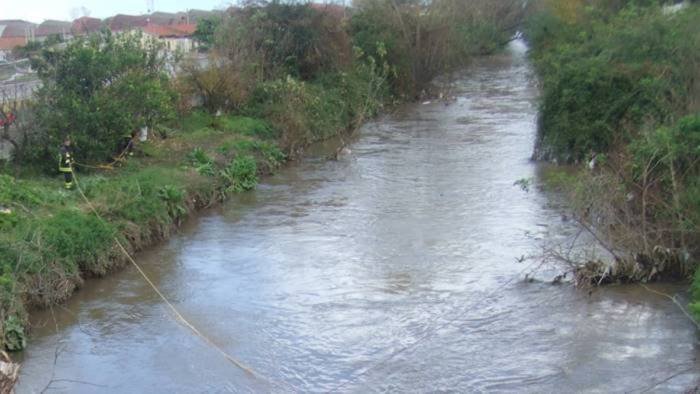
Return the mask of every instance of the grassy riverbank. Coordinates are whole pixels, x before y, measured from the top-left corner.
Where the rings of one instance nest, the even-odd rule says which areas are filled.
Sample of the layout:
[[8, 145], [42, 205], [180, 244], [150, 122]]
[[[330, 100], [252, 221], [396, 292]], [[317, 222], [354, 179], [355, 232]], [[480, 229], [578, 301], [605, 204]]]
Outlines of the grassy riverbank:
[[1, 292], [4, 344], [10, 351], [23, 348], [26, 334], [24, 328], [28, 306], [47, 306], [64, 300], [90, 275], [103, 275], [122, 265], [125, 259], [115, 247], [114, 237], [118, 238], [133, 252], [167, 237], [180, 221], [196, 209], [215, 203], [231, 193], [252, 188], [260, 175], [272, 171], [284, 162], [285, 156], [274, 142], [259, 137], [261, 121], [236, 117], [223, 117], [220, 128], [208, 122], [213, 119], [203, 116], [196, 120], [196, 115], [186, 119], [195, 128], [178, 132], [173, 138], [152, 141], [139, 146], [137, 155], [115, 170], [88, 173], [77, 172], [80, 186], [107, 222], [103, 222], [91, 213], [77, 192], [61, 190], [59, 178], [31, 178], [15, 179], [6, 175], [0, 176], [0, 200], [12, 213], [0, 215], [0, 225], [3, 229], [0, 239]]
[[[646, 281], [669, 279], [690, 279], [697, 269], [700, 256], [700, 89], [700, 5], [692, 3], [683, 8], [663, 7], [660, 2], [622, 2], [582, 1], [560, 2], [543, 0], [529, 22], [527, 35], [532, 45], [531, 55], [542, 85], [537, 158], [581, 165], [579, 173], [556, 176], [558, 187], [569, 195], [572, 207], [582, 225], [590, 230], [615, 257], [614, 266], [590, 262], [579, 272], [591, 282]], [[691, 308], [700, 318], [700, 274], [696, 272]]]
[[[125, 260], [116, 247], [115, 237], [132, 253], [166, 238], [185, 217], [234, 193], [253, 189], [259, 178], [300, 155], [308, 144], [354, 130], [386, 104], [423, 96], [435, 76], [462, 66], [470, 57], [499, 49], [512, 33], [513, 22], [522, 16], [522, 8], [509, 1], [465, 3], [460, 0], [446, 0], [425, 5], [407, 4], [399, 6], [390, 0], [369, 0], [352, 9], [274, 2], [261, 6], [253, 4], [201, 24], [196, 37], [211, 48], [207, 65], [183, 61], [175, 78], [167, 73], [162, 47], [134, 36], [115, 36], [105, 33], [72, 41], [63, 48], [42, 47], [32, 60], [43, 83], [31, 106], [13, 125], [15, 133], [2, 133], [17, 149], [0, 177], [0, 205], [6, 208], [0, 216], [0, 345], [10, 350], [21, 350], [26, 344], [28, 310], [35, 306], [46, 307], [66, 299], [90, 276], [103, 275], [123, 265]], [[78, 183], [106, 223], [91, 213], [78, 193], [64, 190], [55, 170], [57, 147], [69, 131], [75, 144], [77, 161], [98, 167], [126, 132], [146, 124], [152, 128], [150, 141], [138, 145], [136, 155], [111, 171], [78, 166]]]
[[[371, 93], [379, 87], [362, 77], [345, 74], [326, 82], [311, 83], [289, 80], [263, 86], [261, 91], [240, 114], [212, 115], [202, 110], [196, 110], [167, 126], [159, 127], [160, 133], [147, 142], [138, 144], [135, 155], [111, 170], [95, 170], [78, 167], [76, 174], [81, 188], [107, 222], [102, 221], [92, 214], [78, 192], [62, 190], [60, 177], [0, 175], [0, 203], [11, 212], [0, 215], [0, 266], [0, 312], [3, 323], [2, 344], [11, 351], [25, 347], [27, 310], [33, 306], [45, 307], [65, 300], [90, 276], [103, 275], [123, 265], [126, 260], [116, 247], [115, 236], [133, 252], [167, 238], [183, 219], [198, 209], [217, 203], [231, 194], [253, 189], [260, 177], [271, 173], [299, 153], [308, 144], [350, 131], [379, 109], [383, 97]], [[290, 90], [305, 99], [282, 101], [291, 95]], [[289, 123], [289, 117], [296, 117], [296, 123]]]

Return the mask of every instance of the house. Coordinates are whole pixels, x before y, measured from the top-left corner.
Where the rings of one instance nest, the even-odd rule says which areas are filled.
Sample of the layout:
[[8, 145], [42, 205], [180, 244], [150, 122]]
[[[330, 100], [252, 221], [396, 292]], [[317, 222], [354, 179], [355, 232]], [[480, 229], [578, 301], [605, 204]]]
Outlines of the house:
[[132, 15], [118, 14], [114, 16], [106, 19], [105, 18], [105, 23], [109, 29], [113, 32], [121, 32], [128, 31], [136, 29], [142, 29], [146, 27], [149, 23], [149, 17], [145, 15], [136, 16]]
[[20, 20], [0, 20], [0, 61], [7, 61], [9, 58], [14, 48], [25, 45], [32, 39], [33, 39], [36, 26], [32, 23]]
[[71, 32], [73, 36], [79, 36], [92, 34], [100, 31], [103, 25], [101, 19], [84, 16], [74, 20], [71, 26]]
[[30, 22], [25, 21], [21, 20], [0, 20], [0, 38], [15, 37], [24, 37], [30, 40], [34, 37], [34, 32], [36, 28], [36, 25]]
[[162, 25], [150, 23], [141, 30], [147, 35], [156, 38], [165, 44], [165, 48], [170, 52], [181, 52], [185, 53], [192, 52], [197, 46], [192, 38], [192, 36], [196, 30], [196, 25], [183, 23], [184, 24]]
[[216, 15], [218, 11], [190, 10], [175, 13], [159, 12], [155, 12], [149, 15], [147, 15], [150, 23], [161, 25], [195, 24], [202, 19], [211, 17]]
[[11, 57], [12, 52], [16, 47], [20, 47], [26, 45], [28, 41], [25, 37], [0, 37], [0, 61], [9, 61]]
[[64, 41], [72, 38], [72, 32], [71, 30], [72, 26], [72, 22], [67, 22], [55, 20], [46, 20], [39, 25], [35, 30], [34, 36], [34, 40], [41, 42], [52, 36], [59, 37]]

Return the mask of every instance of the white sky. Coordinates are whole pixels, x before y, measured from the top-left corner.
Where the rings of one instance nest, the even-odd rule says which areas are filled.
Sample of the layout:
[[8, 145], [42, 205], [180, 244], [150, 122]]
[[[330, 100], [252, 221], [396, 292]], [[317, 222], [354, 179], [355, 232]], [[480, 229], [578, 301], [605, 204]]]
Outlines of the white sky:
[[[0, 19], [21, 19], [37, 23], [41, 22], [46, 19], [53, 19], [71, 21], [74, 15], [78, 17], [84, 15], [79, 11], [82, 6], [89, 11], [90, 16], [103, 19], [119, 13], [137, 15], [147, 13], [148, 0], [0, 0]], [[226, 7], [236, 0], [153, 0], [155, 11], [171, 12], [184, 11], [188, 9], [198, 9], [209, 10]]]

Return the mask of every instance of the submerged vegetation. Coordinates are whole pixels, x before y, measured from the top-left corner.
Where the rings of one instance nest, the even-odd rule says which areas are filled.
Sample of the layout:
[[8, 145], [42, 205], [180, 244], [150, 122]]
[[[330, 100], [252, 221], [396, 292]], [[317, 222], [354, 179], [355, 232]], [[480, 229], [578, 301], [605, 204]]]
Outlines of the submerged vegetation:
[[[27, 311], [31, 306], [48, 306], [66, 299], [87, 277], [106, 274], [125, 262], [114, 241], [118, 239], [131, 253], [165, 238], [190, 212], [255, 187], [259, 179], [299, 155], [308, 144], [353, 130], [387, 104], [419, 96], [437, 74], [458, 68], [472, 56], [494, 51], [506, 43], [523, 11], [520, 1], [510, 0], [464, 2], [460, 0], [420, 1], [362, 0], [352, 8], [280, 2], [253, 2], [219, 18], [202, 21], [195, 37], [209, 49], [207, 62], [188, 60], [171, 65], [160, 46], [137, 35], [112, 35], [105, 33], [77, 39], [62, 46], [44, 46], [31, 55], [44, 85], [20, 117], [12, 160], [0, 166], [0, 276], [0, 346], [17, 351], [25, 346]], [[56, 172], [58, 145], [67, 134], [74, 140], [78, 184], [104, 221], [94, 215], [77, 193], [61, 189]], [[123, 137], [147, 126], [150, 139], [136, 144], [135, 156], [124, 160], [112, 160], [121, 153]]]
[[[689, 278], [697, 271], [700, 254], [700, 26], [700, 6], [694, 3], [680, 10], [668, 8], [656, 1], [545, 1], [529, 19], [527, 35], [532, 45], [531, 54], [542, 84], [539, 136], [536, 157], [570, 163], [586, 163], [585, 168], [572, 175], [560, 176], [557, 185], [567, 193], [581, 223], [593, 233], [614, 257], [614, 264], [593, 263], [581, 268], [588, 280], [598, 283], [611, 280], [649, 281], [664, 278]], [[691, 309], [700, 318], [700, 273], [695, 273]]]

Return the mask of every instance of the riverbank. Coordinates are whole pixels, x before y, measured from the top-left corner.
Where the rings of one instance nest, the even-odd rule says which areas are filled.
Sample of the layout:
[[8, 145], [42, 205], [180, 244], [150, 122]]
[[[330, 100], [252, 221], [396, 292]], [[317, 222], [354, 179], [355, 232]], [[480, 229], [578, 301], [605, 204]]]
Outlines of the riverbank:
[[[670, 301], [636, 286], [608, 286], [589, 295], [567, 284], [550, 285], [557, 272], [546, 267], [523, 280], [539, 261], [517, 261], [540, 250], [542, 243], [572, 239], [578, 231], [571, 221], [563, 221], [557, 199], [535, 187], [525, 194], [512, 184], [518, 178], [537, 177], [542, 164], [530, 161], [535, 134], [537, 86], [519, 41], [506, 53], [474, 61], [466, 72], [455, 78], [455, 102], [408, 103], [370, 121], [352, 139], [350, 156], [338, 161], [323, 160], [335, 150], [316, 145], [299, 160], [267, 178], [253, 191], [234, 196], [227, 202], [197, 215], [167, 241], [136, 256], [139, 264], [185, 316], [220, 347], [254, 370], [261, 380], [241, 372], [175, 320], [135, 269], [125, 269], [89, 283], [60, 307], [32, 313], [32, 343], [19, 357], [23, 364], [17, 392], [39, 392], [45, 387], [72, 392], [194, 392], [205, 391], [258, 392], [281, 391], [306, 392], [430, 392], [440, 388], [460, 392], [559, 392], [563, 390], [616, 392], [654, 390], [682, 393], [698, 379], [696, 330]], [[653, 289], [672, 295], [683, 289], [679, 285], [648, 285]]]
[[26, 344], [28, 310], [34, 307], [46, 307], [66, 300], [89, 277], [105, 275], [123, 266], [126, 260], [115, 244], [115, 236], [132, 253], [167, 239], [183, 220], [195, 212], [224, 200], [231, 194], [253, 189], [260, 177], [270, 174], [302, 151], [305, 146], [317, 139], [350, 132], [353, 125], [327, 130], [323, 136], [295, 141], [294, 151], [283, 151], [277, 134], [264, 119], [233, 115], [213, 116], [201, 111], [196, 111], [180, 121], [180, 129], [171, 131], [167, 138], [155, 137], [136, 146], [135, 155], [109, 169], [89, 172], [77, 165], [76, 174], [79, 186], [107, 223], [93, 215], [77, 191], [63, 190], [59, 177], [35, 177], [15, 179], [7, 175], [0, 175], [0, 195], [5, 211], [0, 217], [0, 224], [4, 230], [0, 238], [0, 259], [3, 268], [2, 287], [3, 334], [1, 344], [11, 350], [21, 350]]
[[[458, 68], [474, 55], [493, 52], [512, 34], [511, 21], [521, 18], [523, 10], [512, 5], [468, 7], [457, 1], [426, 5], [421, 9], [373, 0], [351, 10], [274, 2], [264, 5], [253, 4], [209, 22], [211, 29], [198, 29], [198, 39], [212, 48], [206, 65], [184, 62], [176, 77], [168, 73], [158, 42], [145, 43], [136, 35], [112, 35], [105, 33], [73, 40], [63, 48], [45, 48], [32, 59], [43, 84], [36, 94], [31, 113], [11, 125], [19, 131], [12, 158], [0, 178], [0, 229], [0, 318], [2, 325], [0, 344], [11, 351], [26, 347], [28, 308], [50, 306], [68, 299], [89, 277], [106, 275], [124, 264], [125, 259], [115, 244], [123, 243], [130, 254], [168, 238], [183, 219], [234, 194], [254, 188], [258, 179], [301, 155], [308, 144], [349, 132], [380, 111], [384, 103], [424, 98], [434, 76]], [[34, 174], [55, 172], [56, 149], [69, 132], [76, 148], [78, 184], [91, 203], [84, 202], [79, 194], [60, 189], [60, 180]], [[141, 128], [145, 123], [151, 127], [151, 141], [139, 145], [135, 156], [108, 170], [102, 164], [126, 131]], [[63, 51], [55, 60], [52, 51]], [[90, 212], [93, 204], [100, 215]]]
[[608, 283], [694, 279], [690, 309], [700, 318], [700, 272], [697, 268], [700, 257], [700, 153], [696, 148], [700, 139], [700, 86], [698, 82], [700, 29], [697, 21], [700, 16], [700, 7], [696, 4], [672, 8], [662, 6], [654, 2], [647, 4], [626, 3], [585, 5], [581, 2], [572, 2], [567, 6], [544, 1], [528, 21], [527, 35], [533, 47], [530, 55], [542, 86], [540, 105], [538, 139], [534, 158], [576, 165], [577, 171], [560, 171], [552, 174], [549, 185], [566, 194], [575, 218], [583, 228], [595, 238], [610, 258], [606, 260], [568, 261], [564, 255], [559, 258], [573, 269], [577, 282], [587, 286]]

